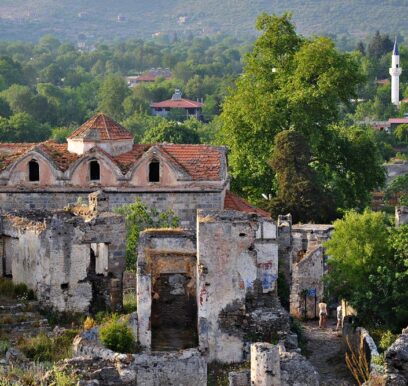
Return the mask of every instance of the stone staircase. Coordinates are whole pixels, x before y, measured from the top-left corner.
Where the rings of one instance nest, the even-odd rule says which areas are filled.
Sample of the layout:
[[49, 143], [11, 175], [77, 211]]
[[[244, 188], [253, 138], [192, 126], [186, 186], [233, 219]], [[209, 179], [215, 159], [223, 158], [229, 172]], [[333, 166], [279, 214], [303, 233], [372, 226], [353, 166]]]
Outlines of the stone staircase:
[[20, 336], [28, 337], [37, 335], [42, 332], [47, 333], [51, 331], [48, 321], [39, 313], [39, 305], [37, 301], [20, 302], [16, 301], [17, 302], [4, 305], [0, 305], [0, 332], [3, 337], [7, 337], [11, 344], [15, 344]]

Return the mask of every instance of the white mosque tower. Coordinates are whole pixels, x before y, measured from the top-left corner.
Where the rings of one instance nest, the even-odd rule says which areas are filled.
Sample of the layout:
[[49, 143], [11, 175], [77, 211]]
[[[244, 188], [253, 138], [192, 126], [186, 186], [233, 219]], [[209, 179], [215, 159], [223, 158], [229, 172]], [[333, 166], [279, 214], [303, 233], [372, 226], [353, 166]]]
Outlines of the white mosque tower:
[[400, 60], [397, 41], [397, 38], [395, 38], [394, 46], [393, 50], [392, 59], [392, 66], [389, 70], [389, 72], [391, 76], [391, 101], [393, 105], [399, 106], [400, 101], [399, 100], [399, 76], [401, 75], [402, 71], [402, 70], [400, 66]]

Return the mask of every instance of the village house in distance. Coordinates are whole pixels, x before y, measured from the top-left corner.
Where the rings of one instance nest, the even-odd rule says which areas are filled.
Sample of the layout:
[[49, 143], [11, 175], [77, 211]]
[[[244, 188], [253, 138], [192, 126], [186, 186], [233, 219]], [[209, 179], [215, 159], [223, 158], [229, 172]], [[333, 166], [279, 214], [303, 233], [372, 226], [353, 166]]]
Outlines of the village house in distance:
[[159, 102], [152, 103], [150, 106], [152, 110], [152, 114], [155, 116], [167, 117], [171, 110], [184, 110], [185, 114], [185, 118], [195, 117], [197, 119], [202, 119], [202, 108], [204, 104], [202, 100], [200, 101], [195, 101], [188, 99], [182, 97], [182, 92], [177, 88], [171, 99]]

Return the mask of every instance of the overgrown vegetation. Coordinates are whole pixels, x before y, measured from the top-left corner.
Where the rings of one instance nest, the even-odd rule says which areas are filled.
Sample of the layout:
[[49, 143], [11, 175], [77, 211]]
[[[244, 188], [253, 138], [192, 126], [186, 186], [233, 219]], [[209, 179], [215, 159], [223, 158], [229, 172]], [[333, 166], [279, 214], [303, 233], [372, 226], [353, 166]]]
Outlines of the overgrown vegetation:
[[124, 292], [123, 297], [123, 310], [125, 314], [129, 314], [135, 312], [137, 309], [137, 301], [136, 292], [133, 290], [129, 290]]
[[20, 337], [18, 341], [17, 346], [28, 358], [36, 362], [56, 362], [62, 359], [71, 357], [72, 353], [72, 343], [74, 338], [79, 332], [79, 330], [65, 330], [59, 335], [52, 337], [48, 337], [44, 332], [34, 337]]
[[334, 224], [334, 232], [331, 239], [325, 245], [327, 254], [331, 257], [328, 262], [330, 268], [325, 278], [329, 294], [345, 299], [357, 310], [359, 319], [365, 326], [391, 330], [394, 333], [399, 333], [401, 329], [405, 327], [408, 319], [408, 311], [406, 307], [408, 300], [407, 278], [408, 274], [408, 224], [396, 228], [390, 223], [385, 213], [366, 210], [364, 213], [360, 214], [354, 211], [348, 212], [342, 220], [337, 220]]
[[173, 211], [169, 209], [161, 212], [154, 207], [150, 208], [139, 199], [136, 199], [133, 204], [128, 204], [116, 209], [116, 212], [124, 216], [125, 218], [127, 232], [126, 239], [126, 269], [130, 271], [135, 271], [137, 258], [137, 250], [140, 232], [149, 228], [176, 228], [179, 226], [180, 222], [179, 218], [175, 215]]
[[135, 352], [137, 348], [135, 338], [132, 332], [126, 322], [119, 320], [118, 316], [113, 315], [110, 319], [104, 322], [104, 323], [100, 328], [99, 334], [101, 342], [108, 348], [116, 352], [125, 353], [131, 353]]
[[26, 284], [22, 283], [14, 284], [11, 279], [5, 278], [0, 278], [0, 296], [4, 296], [13, 298], [21, 300], [34, 300], [35, 296], [33, 290], [28, 288]]
[[39, 380], [44, 379], [45, 375], [47, 377], [47, 381], [50, 386], [76, 386], [80, 380], [79, 376], [59, 370], [56, 366], [50, 367], [46, 365], [36, 363], [32, 363], [31, 365], [23, 369], [15, 366], [10, 366], [5, 370], [0, 366], [0, 386], [30, 386], [39, 385]]

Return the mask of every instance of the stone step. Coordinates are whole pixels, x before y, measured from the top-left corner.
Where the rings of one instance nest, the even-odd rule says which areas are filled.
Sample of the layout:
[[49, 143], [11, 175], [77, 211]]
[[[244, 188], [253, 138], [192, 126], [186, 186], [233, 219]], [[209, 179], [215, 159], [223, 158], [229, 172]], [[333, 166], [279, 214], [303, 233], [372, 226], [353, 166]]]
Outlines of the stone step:
[[23, 312], [17, 311], [19, 312], [0, 313], [0, 324], [9, 324], [3, 320], [7, 319], [11, 320], [11, 323], [16, 322], [14, 323], [41, 319], [45, 318], [39, 313], [37, 312]]
[[5, 331], [22, 331], [31, 330], [36, 328], [47, 327], [49, 328], [48, 321], [47, 319], [36, 319], [38, 320], [33, 320], [25, 321], [14, 323], [0, 324], [0, 330]]
[[39, 302], [37, 301], [30, 301], [32, 302], [24, 303], [18, 303], [10, 305], [0, 305], [0, 315], [5, 313], [24, 312], [32, 310], [34, 310], [39, 307]]

